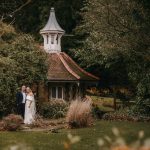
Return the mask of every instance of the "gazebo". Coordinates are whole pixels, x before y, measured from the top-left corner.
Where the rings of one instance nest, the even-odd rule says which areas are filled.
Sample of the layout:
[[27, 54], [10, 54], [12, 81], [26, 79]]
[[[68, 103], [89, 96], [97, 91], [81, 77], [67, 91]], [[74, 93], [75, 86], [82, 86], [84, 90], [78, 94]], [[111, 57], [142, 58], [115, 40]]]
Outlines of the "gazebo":
[[85, 95], [86, 89], [89, 85], [98, 83], [99, 79], [99, 78], [87, 72], [81, 68], [65, 53], [61, 51], [61, 38], [64, 34], [65, 32], [59, 25], [56, 19], [55, 14], [54, 8], [51, 8], [49, 19], [47, 23], [44, 28], [41, 31], [40, 29], [40, 33], [43, 37], [44, 41], [44, 49], [47, 54], [48, 52], [48, 64], [49, 64], [46, 83], [40, 84], [38, 88], [39, 93], [38, 95], [39, 99], [49, 100], [56, 99], [63, 99], [67, 101], [73, 100], [76, 99], [80, 99], [84, 97]]

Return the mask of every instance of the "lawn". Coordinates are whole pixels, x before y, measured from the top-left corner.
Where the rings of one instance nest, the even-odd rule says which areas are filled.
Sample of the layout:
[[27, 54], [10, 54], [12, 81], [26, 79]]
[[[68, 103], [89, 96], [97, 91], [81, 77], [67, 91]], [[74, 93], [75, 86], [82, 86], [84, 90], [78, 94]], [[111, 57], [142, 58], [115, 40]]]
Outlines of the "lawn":
[[[114, 111], [114, 99], [109, 97], [105, 97], [95, 96], [90, 96], [93, 102], [93, 103], [97, 105], [101, 111], [107, 112], [111, 112]], [[119, 101], [118, 98], [117, 101]]]
[[[99, 109], [102, 111], [106, 112], [110, 112], [114, 111], [114, 98], [110, 97], [93, 96], [90, 96], [94, 104], [98, 105]], [[128, 101], [125, 102], [127, 103], [122, 103], [124, 102], [119, 99], [116, 99], [116, 103], [117, 109], [122, 108], [124, 108], [126, 106], [132, 106], [134, 104], [136, 103], [133, 101], [126, 102]]]
[[67, 135], [69, 132], [73, 135], [78, 135], [81, 137], [81, 141], [74, 145], [72, 147], [73, 150], [96, 150], [98, 149], [97, 144], [97, 140], [99, 137], [103, 137], [104, 135], [108, 135], [113, 138], [112, 130], [111, 132], [112, 127], [117, 127], [120, 131], [123, 136], [129, 143], [136, 139], [138, 134], [138, 131], [143, 130], [145, 131], [145, 137], [150, 137], [150, 128], [149, 123], [141, 123], [121, 122], [114, 122], [102, 121], [98, 121], [94, 126], [90, 128], [76, 129], [71, 129], [73, 130], [65, 129], [59, 131], [61, 132], [57, 133], [45, 132], [23, 132], [25, 131], [19, 132], [0, 132], [0, 150], [2, 150], [8, 146], [11, 145], [15, 145], [16, 143], [20, 143], [25, 144], [31, 147], [36, 150], [63, 150], [63, 142], [67, 140]]

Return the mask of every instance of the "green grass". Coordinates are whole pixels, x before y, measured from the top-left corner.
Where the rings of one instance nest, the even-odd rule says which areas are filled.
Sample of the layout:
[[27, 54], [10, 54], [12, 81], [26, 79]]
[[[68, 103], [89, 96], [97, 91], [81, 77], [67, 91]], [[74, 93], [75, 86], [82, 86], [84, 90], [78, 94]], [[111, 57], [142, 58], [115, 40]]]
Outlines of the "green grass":
[[[98, 105], [98, 107], [99, 107], [101, 111], [107, 112], [111, 112], [114, 111], [114, 98], [110, 97], [93, 96], [90, 96], [94, 104]], [[124, 102], [119, 99], [116, 99], [116, 103], [117, 109], [122, 108], [126, 107], [124, 106], [128, 106], [128, 107], [133, 105], [134, 104], [136, 103], [134, 101], [130, 101], [126, 103], [126, 105], [122, 103]]]
[[113, 112], [115, 110], [113, 108], [101, 105], [98, 105], [99, 109], [104, 112]]
[[113, 109], [114, 105], [114, 99], [109, 97], [105, 97], [95, 96], [91, 96], [91, 98], [94, 104], [96, 104], [99, 108], [100, 110], [106, 112], [110, 112], [114, 111], [114, 107]]
[[91, 96], [92, 100], [99, 103], [106, 103], [104, 102], [111, 104], [113, 104], [113, 98], [109, 97], [105, 97], [97, 96]]
[[2, 150], [9, 145], [13, 145], [19, 143], [24, 143], [29, 146], [34, 148], [36, 150], [63, 150], [63, 142], [67, 140], [67, 135], [69, 132], [73, 135], [78, 135], [81, 137], [81, 141], [74, 145], [72, 147], [73, 150], [96, 150], [98, 149], [97, 144], [97, 140], [99, 137], [103, 137], [104, 135], [108, 135], [113, 138], [112, 130], [111, 132], [112, 127], [117, 127], [120, 131], [123, 136], [129, 143], [137, 139], [138, 132], [141, 130], [145, 130], [145, 137], [150, 137], [149, 123], [141, 123], [121, 122], [114, 122], [102, 121], [98, 121], [94, 126], [90, 128], [74, 129], [71, 130], [67, 129], [61, 130], [60, 133], [55, 133], [47, 132], [49, 133], [43, 132], [0, 132], [0, 150]]

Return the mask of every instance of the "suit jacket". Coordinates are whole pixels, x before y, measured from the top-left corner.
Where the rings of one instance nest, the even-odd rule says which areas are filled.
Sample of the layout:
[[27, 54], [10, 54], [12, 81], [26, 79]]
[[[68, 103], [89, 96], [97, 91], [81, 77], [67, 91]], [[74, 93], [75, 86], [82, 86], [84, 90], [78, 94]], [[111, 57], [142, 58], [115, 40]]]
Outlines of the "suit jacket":
[[17, 105], [21, 104], [23, 100], [23, 96], [22, 92], [17, 92], [16, 97]]

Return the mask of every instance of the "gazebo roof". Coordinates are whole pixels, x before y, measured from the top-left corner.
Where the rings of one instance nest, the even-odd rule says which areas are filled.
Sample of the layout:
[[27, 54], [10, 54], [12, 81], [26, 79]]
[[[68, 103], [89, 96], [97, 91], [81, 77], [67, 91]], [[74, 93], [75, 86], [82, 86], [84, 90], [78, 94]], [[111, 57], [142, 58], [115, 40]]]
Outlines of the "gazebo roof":
[[61, 28], [56, 19], [55, 12], [54, 8], [51, 8], [50, 13], [50, 15], [47, 23], [43, 29], [39, 31], [41, 32], [40, 33], [55, 32], [59, 32], [64, 33], [65, 31]]
[[85, 81], [96, 82], [100, 79], [99, 78], [87, 72], [78, 66], [66, 53], [62, 52], [58, 53], [52, 53], [48, 54], [48, 60], [49, 64], [48, 73], [47, 77], [49, 81]]

